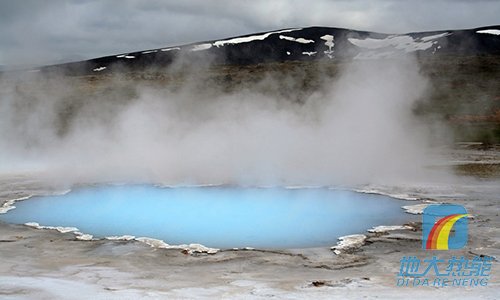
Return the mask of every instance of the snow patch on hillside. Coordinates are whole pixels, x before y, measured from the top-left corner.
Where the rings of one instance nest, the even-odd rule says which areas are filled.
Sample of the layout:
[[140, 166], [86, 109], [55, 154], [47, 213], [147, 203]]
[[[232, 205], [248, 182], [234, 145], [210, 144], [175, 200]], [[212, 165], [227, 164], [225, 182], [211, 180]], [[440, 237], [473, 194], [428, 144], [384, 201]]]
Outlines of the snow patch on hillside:
[[358, 47], [371, 50], [378, 49], [387, 48], [391, 47], [399, 50], [403, 50], [408, 53], [418, 50], [425, 50], [430, 48], [434, 43], [430, 41], [426, 41], [418, 42], [410, 36], [404, 35], [400, 36], [390, 36], [386, 38], [382, 39], [366, 38], [367, 39], [348, 38], [348, 41]]
[[500, 35], [500, 30], [496, 29], [489, 29], [487, 30], [480, 30], [475, 32], [478, 33], [485, 34]]
[[448, 32], [446, 32], [444, 33], [433, 35], [428, 36], [420, 38], [420, 40], [424, 41], [424, 42], [433, 40], [447, 36], [452, 34]]
[[436, 34], [418, 38], [414, 38], [408, 35], [391, 35], [381, 39], [369, 38], [362, 39], [356, 38], [348, 38], [348, 41], [352, 44], [365, 50], [357, 55], [356, 55], [355, 59], [373, 59], [390, 57], [395, 54], [395, 50], [403, 51], [405, 53], [409, 53], [421, 50], [427, 50], [434, 46], [433, 54], [437, 50], [441, 48], [438, 44], [438, 39], [452, 34], [448, 32], [443, 32], [445, 33]]
[[262, 34], [243, 37], [232, 38], [230, 39], [217, 41], [212, 44], [216, 47], [219, 47], [231, 44], [236, 44], [245, 43], [257, 40], [263, 40], [273, 34], [289, 32], [290, 32], [302, 29], [301, 28], [298, 28], [294, 29], [289, 29], [277, 31], [269, 32]]
[[198, 51], [210, 49], [212, 46], [213, 45], [209, 43], [206, 43], [202, 44], [194, 45], [192, 49], [190, 50], [193, 51]]
[[314, 51], [310, 51], [312, 52], [302, 52], [303, 55], [306, 55], [311, 56], [316, 54], [318, 52]]
[[324, 52], [330, 59], [333, 58], [334, 36], [330, 35], [326, 35], [319, 37], [323, 40], [325, 40], [325, 44], [328, 48], [329, 49], [324, 51]]
[[172, 47], [170, 48], [164, 48], [160, 50], [163, 52], [176, 50], [180, 50], [180, 47]]
[[314, 43], [316, 41], [312, 40], [303, 38], [299, 38], [289, 37], [291, 36], [280, 35], [279, 38], [282, 39], [295, 42], [306, 44], [310, 43]]

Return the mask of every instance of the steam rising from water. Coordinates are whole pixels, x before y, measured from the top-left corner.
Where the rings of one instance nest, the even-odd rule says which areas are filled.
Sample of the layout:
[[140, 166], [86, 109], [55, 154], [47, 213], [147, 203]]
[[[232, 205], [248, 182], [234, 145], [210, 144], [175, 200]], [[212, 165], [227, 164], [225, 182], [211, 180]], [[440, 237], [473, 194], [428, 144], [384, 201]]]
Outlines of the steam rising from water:
[[[427, 163], [428, 127], [417, 120], [412, 113], [412, 107], [426, 92], [426, 79], [420, 75], [417, 63], [411, 58], [405, 59], [349, 63], [335, 80], [326, 78], [322, 87], [299, 102], [254, 88], [219, 94], [215, 88], [209, 86], [201, 92], [188, 83], [176, 91], [139, 86], [118, 88], [113, 93], [74, 105], [68, 104], [75, 102], [71, 82], [50, 81], [51, 88], [42, 92], [33, 84], [30, 89], [19, 88], [19, 81], [3, 81], [0, 92], [0, 172], [36, 169], [46, 171], [51, 178], [69, 183], [105, 181], [144, 181], [168, 184], [212, 184], [227, 183], [261, 185], [304, 184], [322, 185], [349, 184], [407, 180], [426, 175], [423, 168]], [[131, 101], [120, 94], [124, 89], [135, 95]], [[267, 77], [263, 85], [274, 85], [273, 79]], [[62, 110], [65, 118], [60, 118]]]

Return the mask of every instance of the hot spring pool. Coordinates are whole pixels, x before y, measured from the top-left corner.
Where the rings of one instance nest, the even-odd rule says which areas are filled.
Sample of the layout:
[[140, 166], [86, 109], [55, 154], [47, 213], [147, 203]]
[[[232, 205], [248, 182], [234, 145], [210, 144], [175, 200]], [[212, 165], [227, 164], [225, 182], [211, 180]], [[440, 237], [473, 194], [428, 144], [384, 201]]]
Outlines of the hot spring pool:
[[339, 236], [357, 233], [362, 233], [373, 226], [402, 224], [410, 218], [400, 207], [405, 203], [385, 196], [322, 188], [287, 189], [283, 188], [192, 187], [164, 188], [150, 186], [127, 185], [129, 186], [112, 186], [90, 187], [74, 190], [64, 195], [37, 197], [15, 203], [16, 208], [0, 216], [0, 220], [10, 223], [21, 224], [28, 222], [36, 222], [45, 226], [59, 226], [76, 227], [82, 232], [91, 234], [97, 237], [128, 235], [160, 239], [169, 244], [180, 244], [199, 243], [210, 247], [223, 248], [244, 247], [267, 248], [297, 248], [335, 245]]

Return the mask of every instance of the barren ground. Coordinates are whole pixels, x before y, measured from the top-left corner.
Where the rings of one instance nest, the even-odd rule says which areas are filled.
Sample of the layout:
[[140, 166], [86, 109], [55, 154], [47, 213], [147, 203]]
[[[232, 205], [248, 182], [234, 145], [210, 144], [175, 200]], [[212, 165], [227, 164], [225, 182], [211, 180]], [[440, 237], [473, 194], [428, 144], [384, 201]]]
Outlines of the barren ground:
[[[370, 186], [383, 192], [405, 194], [417, 197], [416, 204], [433, 201], [463, 204], [473, 216], [469, 223], [469, 240], [465, 249], [443, 252], [425, 251], [421, 249], [420, 221], [411, 224], [416, 230], [401, 230], [388, 233], [367, 233], [366, 245], [336, 255], [328, 248], [299, 249], [278, 251], [262, 250], [227, 250], [212, 254], [187, 254], [179, 249], [157, 249], [136, 241], [116, 241], [104, 240], [78, 241], [72, 233], [63, 234], [53, 230], [40, 230], [21, 225], [0, 224], [0, 297], [8, 299], [75, 299], [80, 298], [111, 299], [161, 298], [178, 299], [205, 298], [256, 299], [279, 298], [295, 299], [314, 298], [379, 298], [386, 299], [406, 297], [449, 298], [456, 296], [473, 299], [496, 299], [500, 290], [498, 258], [500, 254], [500, 221], [499, 217], [500, 186], [497, 172], [486, 166], [494, 165], [493, 169], [498, 170], [499, 151], [494, 146], [488, 150], [480, 150], [471, 145], [463, 145], [451, 152], [449, 163], [456, 166], [463, 176], [453, 183], [429, 183], [410, 186]], [[401, 257], [410, 255], [422, 258], [460, 256], [471, 258], [478, 254], [495, 257], [488, 287], [396, 287]], [[5, 174], [0, 177], [0, 202], [58, 189], [44, 184], [40, 174]]]

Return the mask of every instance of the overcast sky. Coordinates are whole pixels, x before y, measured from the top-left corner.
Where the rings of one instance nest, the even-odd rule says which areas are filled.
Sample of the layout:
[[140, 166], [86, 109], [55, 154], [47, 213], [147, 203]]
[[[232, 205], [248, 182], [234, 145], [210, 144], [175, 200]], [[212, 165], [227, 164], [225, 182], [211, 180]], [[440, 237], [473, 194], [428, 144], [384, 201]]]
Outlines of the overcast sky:
[[40, 64], [65, 60], [77, 60], [137, 50], [143, 50], [168, 46], [290, 27], [323, 26], [340, 27], [390, 33], [398, 33], [444, 29], [472, 28], [500, 23], [500, 0], [382, 0], [378, 1], [362, 0], [289, 0], [264, 0], [232, 1], [200, 0], [12, 0], [0, 0], [0, 65]]

